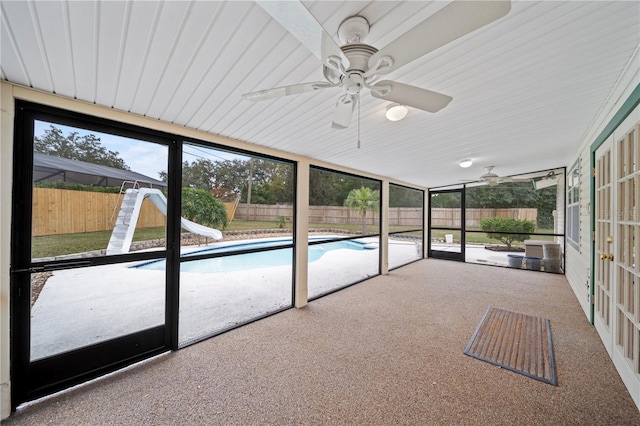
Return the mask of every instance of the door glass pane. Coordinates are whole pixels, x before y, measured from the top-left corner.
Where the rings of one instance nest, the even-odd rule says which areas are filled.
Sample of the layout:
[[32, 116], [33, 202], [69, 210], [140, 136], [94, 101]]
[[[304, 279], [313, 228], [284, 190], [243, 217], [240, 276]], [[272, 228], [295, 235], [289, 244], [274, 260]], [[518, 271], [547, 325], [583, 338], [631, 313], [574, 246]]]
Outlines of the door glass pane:
[[454, 230], [432, 229], [431, 240], [431, 246], [432, 250], [454, 253], [461, 253], [461, 231]]
[[448, 192], [446, 193], [431, 193], [431, 216], [430, 221], [432, 229], [461, 229], [462, 225], [461, 220], [461, 192]]
[[138, 267], [142, 262], [116, 264], [79, 268], [32, 274], [31, 343], [31, 361], [36, 360], [154, 327], [165, 323], [165, 273], [164, 266], [153, 270], [148, 270]]
[[461, 190], [452, 191], [434, 192], [430, 193], [430, 225], [431, 229], [430, 250], [431, 257], [439, 257], [458, 260], [463, 260], [460, 256], [462, 252], [462, 194]]
[[39, 261], [91, 257], [127, 253], [142, 250], [164, 249], [165, 245], [166, 223], [166, 173], [168, 161], [168, 150], [166, 146], [130, 138], [42, 121], [35, 121], [34, 126], [33, 206], [32, 221], [32, 260]]
[[162, 176], [168, 165], [168, 149], [165, 145], [52, 122], [34, 121], [34, 140], [31, 226], [32, 230], [31, 260], [48, 268], [48, 262], [57, 261], [56, 270], [31, 274], [31, 335], [30, 360], [36, 360], [162, 325], [165, 321], [165, 269], [150, 272], [138, 270], [132, 262], [89, 267], [89, 258], [153, 250], [164, 250], [166, 230], [166, 184]]
[[423, 191], [413, 189], [396, 185], [389, 184], [389, 209], [388, 213], [389, 221], [388, 265], [390, 269], [423, 258]]

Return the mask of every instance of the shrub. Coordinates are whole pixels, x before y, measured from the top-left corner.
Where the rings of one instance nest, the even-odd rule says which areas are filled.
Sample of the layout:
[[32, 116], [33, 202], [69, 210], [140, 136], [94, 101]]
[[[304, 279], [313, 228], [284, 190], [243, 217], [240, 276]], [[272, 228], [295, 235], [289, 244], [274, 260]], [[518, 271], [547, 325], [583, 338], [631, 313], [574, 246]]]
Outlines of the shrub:
[[61, 189], [81, 191], [91, 192], [110, 193], [116, 193], [116, 194], [120, 192], [120, 187], [109, 187], [89, 185], [84, 184], [61, 181], [41, 181], [34, 183], [34, 186], [40, 188]]
[[183, 188], [182, 193], [182, 216], [187, 219], [202, 225], [222, 229], [226, 227], [228, 222], [225, 204], [218, 200], [209, 192], [192, 188]]
[[513, 242], [522, 242], [530, 238], [530, 234], [535, 231], [536, 224], [533, 221], [512, 219], [507, 218], [491, 217], [493, 218], [485, 218], [480, 221], [481, 229], [486, 232], [489, 238], [496, 239], [505, 244], [511, 249]]
[[285, 228], [286, 226], [286, 222], [289, 221], [288, 217], [281, 215], [280, 214], [277, 218], [276, 223], [277, 227], [281, 229]]

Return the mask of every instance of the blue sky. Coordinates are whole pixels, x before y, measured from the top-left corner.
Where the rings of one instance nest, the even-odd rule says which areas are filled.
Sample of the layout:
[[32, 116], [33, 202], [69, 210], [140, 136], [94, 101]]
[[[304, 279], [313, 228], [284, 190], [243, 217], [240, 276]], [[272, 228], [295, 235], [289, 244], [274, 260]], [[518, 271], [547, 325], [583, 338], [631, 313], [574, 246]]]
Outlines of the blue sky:
[[[58, 124], [52, 124], [62, 130], [63, 134], [67, 135], [75, 131], [80, 135], [93, 134], [100, 138], [101, 143], [106, 149], [117, 152], [131, 170], [155, 179], [159, 179], [159, 172], [167, 170], [168, 147], [162, 145], [113, 135], [94, 131], [90, 131]], [[185, 145], [183, 156], [183, 161], [192, 162], [199, 158], [207, 158], [213, 161], [245, 157], [230, 153], [200, 146]], [[35, 137], [41, 137], [50, 127], [51, 123], [36, 120], [34, 131]]]

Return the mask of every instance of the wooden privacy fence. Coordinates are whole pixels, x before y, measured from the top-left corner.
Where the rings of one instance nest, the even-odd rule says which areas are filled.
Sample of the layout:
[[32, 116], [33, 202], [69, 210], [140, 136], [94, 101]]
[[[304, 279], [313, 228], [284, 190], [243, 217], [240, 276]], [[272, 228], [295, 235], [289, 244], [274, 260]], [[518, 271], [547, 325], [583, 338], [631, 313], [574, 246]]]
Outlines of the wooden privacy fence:
[[[273, 222], [277, 221], [279, 216], [284, 216], [290, 220], [293, 219], [293, 205], [272, 205], [254, 204], [248, 205], [243, 203], [238, 206], [236, 213], [236, 219], [243, 220]], [[358, 213], [342, 206], [310, 206], [309, 215], [309, 223], [340, 224], [362, 224], [362, 218]], [[378, 212], [367, 212], [367, 224], [377, 224], [379, 216]]]
[[[112, 215], [116, 206], [116, 212], [113, 218], [117, 217], [122, 198], [116, 194], [45, 188], [33, 188], [33, 199], [32, 230], [33, 236], [38, 236], [113, 230], [113, 225], [111, 221]], [[150, 201], [144, 200], [137, 224], [138, 228], [165, 226], [166, 218]], [[231, 220], [238, 201], [234, 202], [224, 203]]]
[[[120, 198], [115, 194], [44, 188], [33, 188], [33, 211], [32, 228], [33, 236], [38, 236], [99, 231], [109, 231], [113, 229], [112, 216], [115, 206], [117, 211], [120, 207]], [[277, 222], [280, 215], [293, 220], [293, 205], [284, 205], [240, 204], [236, 202], [224, 202], [229, 220], [233, 219], [272, 222]], [[358, 213], [344, 206], [310, 206], [309, 223], [338, 224], [362, 224], [362, 219]], [[537, 209], [466, 209], [466, 227], [479, 227], [481, 218], [489, 217], [499, 217], [537, 221]], [[411, 226], [420, 227], [422, 223], [422, 208], [394, 207], [389, 209], [389, 226]], [[136, 227], [152, 227], [165, 226], [166, 218], [151, 202], [144, 201]], [[460, 209], [433, 208], [431, 221], [433, 226], [460, 227]], [[379, 212], [368, 212], [366, 224], [370, 225], [379, 224]]]
[[[509, 218], [521, 220], [529, 220], [535, 222], [537, 221], [537, 209], [533, 208], [495, 209], [491, 209], [467, 208], [465, 212], [465, 216], [466, 227], [475, 228], [479, 228], [481, 219], [492, 217]], [[431, 222], [432, 226], [456, 227], [460, 227], [461, 223], [461, 210], [454, 208], [433, 208], [431, 211]]]
[[[236, 212], [236, 218], [240, 220], [250, 220], [255, 221], [276, 222], [279, 216], [284, 216], [291, 220], [293, 219], [293, 206], [289, 205], [272, 205], [252, 204], [248, 207], [244, 203], [238, 205]], [[309, 223], [336, 224], [362, 224], [362, 217], [355, 211], [343, 206], [310, 206], [309, 211]], [[418, 227], [422, 226], [422, 208], [399, 208], [395, 207], [389, 209], [389, 224], [400, 226], [414, 226]], [[367, 212], [367, 219], [366, 223], [371, 225], [379, 223], [379, 212]]]
[[[272, 205], [252, 204], [248, 207], [245, 203], [237, 205], [236, 218], [240, 220], [275, 222], [279, 216], [284, 216], [292, 221], [294, 208], [290, 205]], [[362, 224], [362, 219], [358, 213], [344, 206], [309, 206], [309, 222], [327, 224]], [[479, 227], [481, 219], [488, 217], [498, 217], [531, 220], [535, 222], [537, 218], [537, 209], [466, 209], [466, 226], [471, 227]], [[389, 226], [413, 226], [420, 227], [422, 223], [422, 208], [394, 207], [389, 209]], [[436, 226], [459, 227], [461, 219], [460, 209], [450, 208], [433, 208], [432, 213], [432, 225]], [[379, 220], [379, 212], [367, 212], [367, 224], [377, 224]]]

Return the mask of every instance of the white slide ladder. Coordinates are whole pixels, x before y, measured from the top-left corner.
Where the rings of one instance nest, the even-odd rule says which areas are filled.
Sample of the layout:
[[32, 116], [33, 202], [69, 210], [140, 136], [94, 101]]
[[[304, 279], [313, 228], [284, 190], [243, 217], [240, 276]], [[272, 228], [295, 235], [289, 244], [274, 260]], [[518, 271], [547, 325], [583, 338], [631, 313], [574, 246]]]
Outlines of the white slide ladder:
[[[121, 206], [110, 238], [106, 253], [107, 255], [127, 253], [129, 251], [142, 205], [144, 200], [149, 199], [166, 217], [167, 207], [167, 201], [164, 195], [160, 190], [151, 188], [134, 188], [125, 191]], [[222, 234], [219, 230], [207, 227], [188, 220], [181, 217], [181, 227], [188, 231], [199, 235], [218, 240], [222, 239]]]

